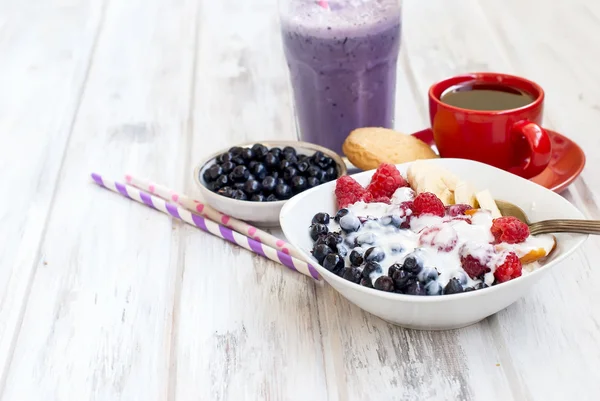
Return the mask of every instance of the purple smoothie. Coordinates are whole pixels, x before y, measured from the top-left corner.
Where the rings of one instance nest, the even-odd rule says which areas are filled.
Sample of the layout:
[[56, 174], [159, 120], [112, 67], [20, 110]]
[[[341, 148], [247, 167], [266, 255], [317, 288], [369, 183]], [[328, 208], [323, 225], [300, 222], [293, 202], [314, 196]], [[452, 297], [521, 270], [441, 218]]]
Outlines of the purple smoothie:
[[282, 11], [281, 18], [284, 49], [290, 72], [300, 133], [302, 140], [318, 144], [342, 154], [342, 143], [353, 129], [369, 126], [392, 128], [394, 119], [396, 69], [401, 30], [400, 25], [400, 8], [398, 0], [347, 0], [329, 1], [329, 11], [310, 0], [288, 0], [287, 10]]

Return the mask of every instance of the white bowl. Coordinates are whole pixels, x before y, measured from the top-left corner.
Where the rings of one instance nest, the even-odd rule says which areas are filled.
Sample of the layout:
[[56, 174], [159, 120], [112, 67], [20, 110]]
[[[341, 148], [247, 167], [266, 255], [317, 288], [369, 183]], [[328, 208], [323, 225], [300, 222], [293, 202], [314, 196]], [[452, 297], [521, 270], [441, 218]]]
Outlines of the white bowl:
[[[206, 183], [202, 177], [204, 171], [213, 165], [217, 156], [231, 149], [227, 148], [219, 151], [210, 156], [204, 161], [197, 165], [193, 172], [195, 182], [199, 188], [206, 203], [216, 210], [235, 218], [257, 226], [268, 227], [273, 227], [279, 225], [279, 217], [281, 209], [288, 200], [277, 201], [273, 202], [257, 202], [236, 200], [218, 194], [210, 190], [206, 187]], [[251, 147], [256, 143], [261, 143], [269, 148], [290, 146], [296, 149], [299, 154], [303, 154], [309, 156], [313, 155], [316, 151], [320, 151], [334, 160], [336, 164], [339, 177], [346, 174], [346, 167], [341, 157], [334, 152], [321, 146], [305, 142], [297, 141], [273, 141], [269, 140], [242, 144], [234, 146], [247, 147]]]
[[[359, 307], [391, 323], [409, 328], [435, 330], [453, 329], [471, 325], [505, 308], [527, 293], [530, 289], [549, 269], [563, 260], [580, 246], [589, 235], [579, 234], [557, 234], [557, 247], [536, 271], [502, 284], [466, 293], [438, 296], [419, 296], [389, 293], [365, 287], [346, 280], [330, 272], [318, 264], [311, 254], [312, 242], [308, 230], [312, 217], [318, 212], [336, 213], [336, 204], [334, 196], [335, 180], [304, 192], [287, 202], [281, 211], [280, 222], [283, 231], [289, 242], [303, 253], [307, 261], [311, 259], [322, 277], [344, 297]], [[472, 182], [479, 189], [489, 189], [495, 198], [511, 202], [523, 208], [531, 221], [559, 218], [576, 219], [585, 218], [579, 210], [561, 196], [532, 182], [488, 165], [464, 159], [436, 159], [428, 161], [437, 164]], [[367, 185], [374, 171], [369, 171], [351, 175], [362, 185]], [[405, 163], [397, 166], [404, 176], [410, 163]]]

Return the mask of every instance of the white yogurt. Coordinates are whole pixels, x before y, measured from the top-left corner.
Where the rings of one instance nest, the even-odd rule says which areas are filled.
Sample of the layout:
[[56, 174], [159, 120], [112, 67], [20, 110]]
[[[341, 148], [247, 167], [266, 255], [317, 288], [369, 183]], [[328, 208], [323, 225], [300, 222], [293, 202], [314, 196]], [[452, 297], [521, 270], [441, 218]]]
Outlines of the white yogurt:
[[[399, 229], [391, 225], [383, 225], [377, 220], [385, 216], [396, 216], [401, 223], [405, 221], [404, 211], [398, 206], [403, 202], [414, 199], [414, 192], [409, 188], [400, 188], [394, 193], [391, 204], [357, 202], [347, 208], [356, 216], [372, 220], [364, 223], [358, 232], [343, 234], [346, 243], [367, 241], [358, 246], [363, 252], [372, 247], [380, 247], [385, 253], [385, 258], [380, 262], [383, 272], [372, 273], [370, 277], [373, 283], [382, 275], [387, 275], [389, 267], [395, 263], [402, 264], [405, 258], [411, 254], [417, 258], [425, 269], [429, 268], [436, 269], [439, 274], [438, 282], [443, 288], [452, 277], [461, 278], [463, 287], [474, 286], [483, 280], [477, 279], [471, 279], [465, 272], [461, 264], [461, 253], [471, 255], [489, 268], [490, 272], [485, 274], [483, 281], [490, 286], [494, 280], [494, 272], [497, 266], [501, 265], [509, 252], [515, 252], [520, 258], [535, 249], [544, 249], [547, 255], [554, 247], [554, 238], [550, 236], [529, 237], [526, 241], [520, 244], [505, 244], [491, 245], [494, 239], [491, 233], [492, 217], [488, 211], [478, 211], [472, 216], [462, 216], [455, 218], [449, 216], [441, 217], [430, 215], [414, 217], [410, 220], [410, 229]], [[346, 266], [350, 266], [349, 255], [355, 245], [347, 245]], [[329, 227], [331, 231], [336, 231], [340, 228], [332, 219]], [[522, 274], [530, 272], [533, 267], [525, 265]]]

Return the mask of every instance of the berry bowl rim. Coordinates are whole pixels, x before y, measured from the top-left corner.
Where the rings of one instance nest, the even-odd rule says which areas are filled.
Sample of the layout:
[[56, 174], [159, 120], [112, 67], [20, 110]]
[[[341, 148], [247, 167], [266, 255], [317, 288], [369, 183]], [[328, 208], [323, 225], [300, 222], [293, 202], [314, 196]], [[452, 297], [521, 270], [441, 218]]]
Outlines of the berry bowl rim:
[[[270, 202], [244, 201], [226, 197], [216, 192], [210, 190], [206, 185], [206, 183], [202, 177], [203, 171], [213, 165], [216, 157], [234, 147], [249, 148], [256, 144], [261, 144], [269, 148], [289, 146], [295, 148], [297, 152], [303, 149], [315, 152], [320, 151], [327, 156], [333, 159], [336, 165], [338, 173], [337, 178], [347, 174], [347, 168], [342, 157], [335, 152], [329, 149], [319, 145], [303, 141], [285, 140], [258, 140], [229, 146], [213, 153], [197, 164], [193, 171], [193, 177], [194, 181], [200, 188], [225, 201], [238, 203], [240, 206], [255, 207], [266, 209], [276, 207], [280, 208], [287, 202], [295, 196], [297, 196], [313, 188], [306, 189], [298, 194], [293, 196], [289, 199]], [[218, 204], [211, 205], [216, 209], [219, 210]], [[319, 184], [316, 188], [327, 183]], [[334, 178], [331, 182], [335, 182]]]
[[[558, 249], [559, 241], [557, 236], [557, 245], [553, 252], [557, 252], [551, 260], [543, 262], [540, 267], [529, 273], [504, 283], [474, 291], [436, 296], [421, 296], [382, 291], [360, 285], [349, 281], [327, 270], [303, 247], [298, 244], [291, 229], [292, 224], [285, 223], [291, 211], [295, 209], [299, 203], [306, 201], [304, 198], [317, 191], [326, 191], [329, 186], [332, 197], [337, 179], [319, 186], [302, 192], [288, 202], [282, 209], [280, 213], [280, 226], [289, 243], [298, 249], [308, 262], [312, 264], [327, 282], [332, 281], [342, 287], [348, 287], [362, 293], [391, 300], [406, 301], [422, 303], [436, 303], [489, 294], [499, 291], [506, 291], [522, 282], [544, 274], [552, 267], [562, 262], [579, 248], [588, 238], [589, 234], [569, 234], [567, 235], [578, 237], [568, 249]], [[465, 163], [472, 164], [473, 170], [477, 171], [477, 166], [495, 170], [506, 176], [510, 175], [509, 180], [526, 182], [530, 185], [541, 188], [547, 197], [556, 197], [557, 202], [563, 203], [565, 207], [569, 207], [572, 215], [570, 218], [585, 218], [582, 212], [574, 205], [559, 195], [548, 189], [525, 179], [486, 164], [466, 159], [441, 158], [429, 160], [444, 167], [448, 163]], [[353, 178], [371, 177], [375, 171], [375, 169], [349, 175]], [[395, 165], [405, 177], [404, 171], [413, 161]], [[308, 238], [308, 224], [304, 227]], [[519, 207], [524, 207], [524, 205], [515, 202]], [[307, 216], [307, 220], [309, 224], [311, 216]]]

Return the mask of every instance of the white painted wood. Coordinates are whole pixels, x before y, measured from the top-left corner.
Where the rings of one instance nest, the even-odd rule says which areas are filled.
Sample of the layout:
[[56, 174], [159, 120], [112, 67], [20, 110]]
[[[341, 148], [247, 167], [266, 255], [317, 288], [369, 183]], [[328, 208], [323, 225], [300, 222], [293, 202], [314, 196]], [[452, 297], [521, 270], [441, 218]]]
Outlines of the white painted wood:
[[[4, 195], [0, 217], [0, 400], [240, 400], [244, 399], [337, 400], [391, 399], [396, 400], [595, 400], [600, 390], [600, 314], [594, 306], [600, 302], [600, 276], [594, 262], [600, 259], [596, 237], [542, 281], [528, 297], [478, 325], [450, 332], [417, 332], [394, 327], [352, 306], [328, 287], [157, 213], [95, 187], [87, 177], [93, 169], [116, 179], [128, 170], [197, 196], [190, 174], [193, 166], [205, 155], [243, 141], [295, 137], [290, 88], [277, 25], [275, 0], [237, 1], [156, 0], [120, 2], [74, 0], [45, 2], [0, 0], [0, 189]], [[407, 134], [428, 126], [426, 91], [431, 83], [449, 75], [476, 70], [494, 70], [525, 75], [541, 83], [547, 91], [546, 124], [578, 141], [588, 153], [588, 167], [564, 195], [589, 215], [600, 219], [599, 141], [594, 128], [600, 124], [600, 82], [597, 75], [600, 8], [593, 0], [558, 0], [551, 6], [542, 0], [493, 2], [469, 0], [416, 2], [404, 1], [403, 45], [399, 66], [396, 127]]]
[[[45, 236], [42, 242], [29, 297], [2, 394], [4, 400], [164, 400], [168, 393], [172, 321], [179, 262], [179, 225], [159, 213], [122, 199], [92, 184], [88, 174], [95, 169], [113, 177], [126, 171], [143, 172], [161, 182], [179, 183], [184, 171], [184, 160], [180, 157], [186, 149], [192, 70], [194, 56], [197, 1], [141, 1], [111, 2], [106, 10], [89, 74], [67, 150]], [[45, 80], [59, 79], [47, 74]], [[69, 7], [59, 9], [68, 15]]]
[[65, 6], [63, 1], [48, 1], [42, 4], [32, 1], [24, 0], [17, 3], [0, 1], [0, 195], [0, 308], [0, 388], [2, 388], [12, 356], [13, 347], [20, 330], [22, 315], [30, 290], [31, 279], [36, 269], [46, 262], [45, 254], [40, 247], [53, 201], [58, 176], [89, 67], [98, 29], [102, 19], [103, 2], [74, 1]]

